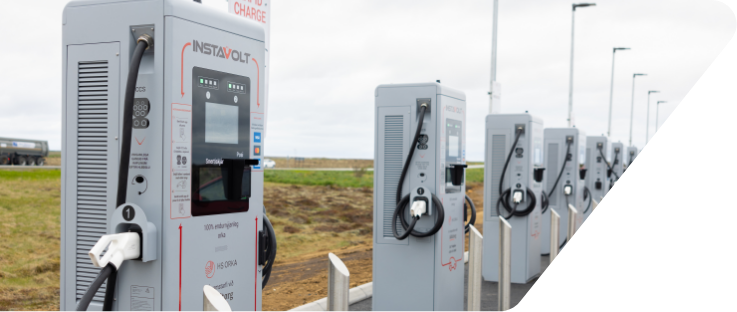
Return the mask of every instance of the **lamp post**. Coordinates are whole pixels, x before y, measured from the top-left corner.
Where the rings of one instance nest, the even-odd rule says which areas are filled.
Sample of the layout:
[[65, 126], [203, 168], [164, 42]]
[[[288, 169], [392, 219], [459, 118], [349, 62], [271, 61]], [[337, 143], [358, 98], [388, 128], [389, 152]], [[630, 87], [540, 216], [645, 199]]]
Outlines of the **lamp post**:
[[667, 103], [667, 101], [658, 101], [656, 105], [656, 127], [655, 132], [657, 132], [658, 126], [659, 109], [659, 105], [662, 103]]
[[629, 146], [632, 146], [632, 137], [633, 123], [634, 103], [635, 80], [636, 76], [645, 76], [648, 74], [636, 73], [633, 76], [632, 97], [631, 112], [630, 129], [629, 142]]
[[659, 91], [658, 91], [650, 90], [652, 91], [648, 91], [648, 99], [647, 112], [646, 131], [646, 143], [645, 143], [646, 145], [649, 139], [649, 113], [650, 95], [652, 93], [659, 93]]
[[616, 47], [614, 48], [613, 49], [612, 70], [612, 72], [610, 90], [610, 101], [609, 110], [608, 127], [607, 136], [611, 136], [611, 123], [612, 121], [613, 91], [614, 72], [615, 66], [614, 68], [616, 51], [621, 50], [630, 50], [630, 48], [620, 47]]
[[572, 6], [572, 18], [571, 41], [571, 50], [570, 69], [569, 92], [568, 118], [568, 127], [573, 127], [572, 120], [572, 104], [573, 82], [573, 68], [574, 50], [574, 46], [575, 14], [576, 8], [581, 7], [595, 6], [595, 3], [581, 3], [575, 4], [575, 2]]
[[489, 111], [490, 115], [494, 110], [493, 103], [494, 92], [499, 90], [494, 90], [494, 84], [496, 81], [496, 75], [497, 43], [498, 15], [498, 0], [494, 0], [493, 5], [493, 13], [492, 36], [492, 40], [491, 63], [491, 71], [490, 88], [488, 93], [489, 97]]

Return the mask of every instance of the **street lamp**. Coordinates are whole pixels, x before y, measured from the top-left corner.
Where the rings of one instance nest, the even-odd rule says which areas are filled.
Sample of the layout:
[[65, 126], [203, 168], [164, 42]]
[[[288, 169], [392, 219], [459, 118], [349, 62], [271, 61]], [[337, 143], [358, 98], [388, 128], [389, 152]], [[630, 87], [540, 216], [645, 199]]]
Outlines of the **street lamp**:
[[632, 146], [632, 138], [633, 122], [634, 102], [635, 81], [636, 76], [645, 76], [648, 74], [636, 73], [632, 75], [634, 76], [633, 77], [632, 95], [631, 114], [630, 129], [629, 142], [629, 146]]
[[569, 92], [568, 123], [568, 127], [572, 127], [572, 104], [573, 82], [573, 68], [574, 50], [574, 46], [575, 14], [576, 8], [581, 7], [595, 6], [595, 3], [581, 3], [577, 4], [573, 3], [572, 6], [572, 20], [571, 43], [571, 48], [570, 71]]
[[658, 91], [650, 90], [652, 91], [648, 91], [648, 99], [647, 112], [646, 131], [646, 143], [645, 143], [646, 145], [649, 139], [649, 113], [650, 95], [652, 93], [659, 93], [659, 91]]
[[614, 69], [616, 51], [621, 50], [630, 50], [630, 48], [620, 47], [614, 47], [613, 50], [612, 71], [611, 83], [610, 90], [610, 101], [609, 112], [608, 127], [607, 136], [611, 136], [611, 130], [612, 114], [613, 92]]
[[658, 126], [659, 109], [659, 105], [662, 103], [667, 103], [667, 101], [658, 101], [656, 105], [656, 127], [655, 132], [657, 132]]
[[[494, 90], [494, 84], [496, 80], [497, 41], [498, 17], [498, 0], [494, 0], [493, 5], [493, 12], [492, 35], [492, 42], [491, 65], [491, 71], [490, 88], [488, 93], [489, 97], [489, 114], [494, 110], [493, 103], [493, 99], [496, 94], [492, 94], [498, 90]], [[497, 111], [499, 110], [497, 107]]]

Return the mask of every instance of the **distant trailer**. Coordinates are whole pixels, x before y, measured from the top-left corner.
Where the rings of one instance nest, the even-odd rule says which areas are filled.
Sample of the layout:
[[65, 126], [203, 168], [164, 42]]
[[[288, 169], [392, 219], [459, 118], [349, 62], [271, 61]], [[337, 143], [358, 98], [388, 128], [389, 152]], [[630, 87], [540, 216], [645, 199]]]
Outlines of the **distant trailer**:
[[0, 165], [4, 165], [37, 166], [41, 166], [45, 164], [45, 159], [48, 155], [48, 141], [43, 141], [22, 139], [4, 138], [0, 137]]

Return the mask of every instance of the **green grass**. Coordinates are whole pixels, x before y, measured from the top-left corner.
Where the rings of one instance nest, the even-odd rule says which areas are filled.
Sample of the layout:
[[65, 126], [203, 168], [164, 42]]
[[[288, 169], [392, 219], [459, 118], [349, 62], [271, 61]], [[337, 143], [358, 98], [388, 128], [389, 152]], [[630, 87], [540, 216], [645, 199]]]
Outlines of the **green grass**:
[[265, 170], [264, 177], [265, 182], [289, 184], [321, 186], [356, 187], [373, 187], [373, 171], [367, 171], [358, 174], [356, 171], [310, 171], [288, 170]]
[[51, 310], [58, 309], [59, 295], [60, 203], [60, 170], [11, 171], [1, 170], [0, 175], [0, 310], [28, 310], [32, 309]]
[[[364, 187], [373, 188], [373, 171], [366, 171], [360, 176], [354, 171], [310, 171], [288, 170], [266, 170], [264, 173], [265, 182], [302, 185], [325, 186], [352, 187]], [[467, 182], [483, 182], [483, 167], [476, 169], [466, 169], [466, 178]]]
[[46, 157], [51, 158], [60, 158], [61, 156], [61, 151], [49, 151], [48, 156]]
[[466, 172], [466, 181], [469, 182], [483, 182], [484, 170], [483, 168], [478, 168], [474, 169], [467, 169]]

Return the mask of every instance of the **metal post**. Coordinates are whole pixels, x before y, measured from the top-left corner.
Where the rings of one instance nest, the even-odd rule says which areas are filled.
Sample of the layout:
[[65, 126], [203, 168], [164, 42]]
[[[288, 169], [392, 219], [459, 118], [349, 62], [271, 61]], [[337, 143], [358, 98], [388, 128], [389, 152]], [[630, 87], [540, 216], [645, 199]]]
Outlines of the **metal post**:
[[574, 49], [574, 34], [575, 26], [574, 28], [575, 20], [575, 5], [573, 6], [572, 15], [571, 40], [571, 48], [570, 63], [569, 86], [569, 92], [568, 115], [568, 127], [572, 127], [572, 104], [573, 82], [573, 71]]
[[634, 108], [635, 88], [635, 78], [638, 76], [644, 76], [647, 74], [636, 73], [634, 74], [633, 75], [632, 92], [631, 111], [630, 129], [629, 140], [629, 146], [632, 146], [632, 138], [633, 124]]
[[232, 311], [228, 303], [222, 295], [210, 285], [205, 285], [203, 288], [203, 311]]
[[559, 240], [560, 230], [560, 216], [554, 209], [550, 209], [551, 214], [550, 233], [550, 252], [549, 257], [550, 257], [549, 261], [552, 262], [557, 256], [559, 252], [560, 244]]
[[578, 213], [577, 209], [572, 205], [570, 203], [568, 206], [568, 227], [567, 236], [568, 242], [570, 242], [572, 237], [575, 233], [577, 229], [576, 222], [576, 220]]
[[612, 118], [613, 96], [613, 84], [614, 78], [615, 62], [616, 48], [613, 48], [612, 67], [611, 79], [610, 88], [610, 99], [609, 112], [608, 125], [607, 136], [611, 138], [611, 128]]
[[632, 92], [631, 111], [630, 129], [629, 142], [629, 146], [633, 145], [632, 144], [632, 138], [633, 122], [634, 102], [635, 81], [636, 75], [633, 75]]
[[470, 236], [469, 247], [469, 253], [468, 294], [468, 298], [467, 311], [481, 311], [481, 298], [482, 276], [482, 269], [483, 237], [473, 225], [470, 225], [469, 238]]
[[647, 121], [645, 121], [645, 150], [649, 150], [650, 148], [650, 93], [653, 93], [653, 91], [647, 91]]
[[493, 5], [493, 11], [492, 34], [492, 40], [491, 63], [491, 68], [489, 98], [489, 113], [492, 113], [493, 109], [493, 99], [495, 90], [494, 89], [494, 83], [496, 80], [496, 75], [497, 45], [497, 40], [498, 18], [498, 0], [494, 0]]
[[510, 310], [511, 292], [511, 236], [512, 230], [511, 226], [502, 216], [499, 217], [499, 272], [498, 295], [498, 311]]
[[328, 284], [327, 311], [348, 311], [349, 301], [349, 271], [343, 262], [333, 253], [329, 253]]

